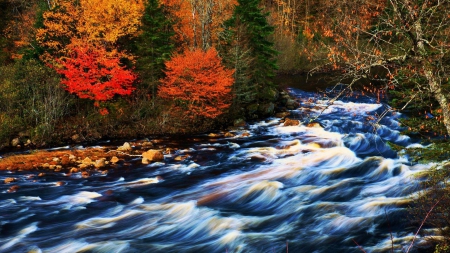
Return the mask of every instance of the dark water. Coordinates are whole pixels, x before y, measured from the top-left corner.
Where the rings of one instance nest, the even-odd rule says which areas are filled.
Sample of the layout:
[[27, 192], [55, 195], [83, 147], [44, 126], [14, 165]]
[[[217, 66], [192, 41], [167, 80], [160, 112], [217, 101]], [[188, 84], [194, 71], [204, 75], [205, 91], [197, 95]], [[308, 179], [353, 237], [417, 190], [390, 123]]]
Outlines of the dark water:
[[[211, 138], [203, 136], [185, 140], [165, 140], [163, 146], [180, 148], [175, 154], [166, 155], [164, 163], [116, 168], [106, 175], [98, 174], [86, 179], [75, 173], [70, 176], [56, 174], [34, 181], [27, 179], [28, 173], [11, 175], [7, 172], [0, 172], [0, 180], [13, 176], [19, 178], [20, 190], [15, 193], [7, 193], [8, 185], [0, 184], [0, 252], [248, 252], [343, 252], [361, 252], [355, 241], [367, 252], [388, 252], [391, 247], [390, 232], [394, 238], [396, 253], [409, 247], [415, 228], [409, 225], [405, 209], [418, 189], [419, 180], [413, 174], [429, 169], [429, 165], [412, 165], [406, 157], [400, 157], [388, 147], [387, 141], [402, 145], [416, 145], [406, 136], [400, 134], [398, 120], [401, 114], [388, 114], [379, 122], [368, 116], [382, 113], [386, 109], [373, 98], [359, 97], [336, 102], [324, 111], [318, 121], [323, 127], [292, 126], [286, 127], [274, 118], [252, 124], [246, 129], [235, 131], [236, 136], [227, 138]], [[319, 95], [291, 89], [304, 108], [292, 111], [294, 117], [303, 120], [313, 117], [325, 108], [326, 101], [317, 101]], [[185, 161], [174, 161], [176, 155], [190, 155]], [[56, 187], [57, 181], [65, 181], [65, 186]], [[241, 136], [245, 132], [251, 133], [248, 137]]]

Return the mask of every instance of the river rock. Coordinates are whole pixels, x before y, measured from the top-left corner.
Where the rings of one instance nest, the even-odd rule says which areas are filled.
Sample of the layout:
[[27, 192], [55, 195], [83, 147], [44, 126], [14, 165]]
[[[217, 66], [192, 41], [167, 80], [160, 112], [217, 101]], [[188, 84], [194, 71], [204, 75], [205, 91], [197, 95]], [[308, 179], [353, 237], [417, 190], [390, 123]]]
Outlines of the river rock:
[[235, 134], [234, 134], [230, 132], [226, 132], [224, 136], [225, 137], [235, 137]]
[[319, 124], [321, 123], [316, 122], [312, 122], [310, 124], [309, 122], [306, 126], [308, 127], [315, 128], [324, 128]]
[[8, 177], [10, 178], [6, 178], [4, 181], [5, 184], [9, 184], [10, 183], [15, 182], [18, 180], [16, 178]]
[[113, 156], [110, 161], [110, 162], [114, 164], [118, 162], [119, 160], [119, 158], [115, 156]]
[[240, 135], [243, 137], [249, 137], [250, 135], [250, 133], [249, 132], [245, 132]]
[[299, 120], [292, 119], [286, 118], [284, 124], [284, 126], [296, 126], [300, 124]]
[[118, 151], [122, 151], [127, 152], [132, 151], [132, 148], [130, 144], [131, 143], [125, 142], [123, 145], [117, 148]]
[[189, 157], [189, 155], [184, 155], [182, 156], [177, 156], [173, 159], [176, 161], [183, 161]]
[[106, 166], [106, 160], [105, 158], [101, 158], [101, 159], [96, 160], [94, 166], [97, 168], [101, 168]]
[[20, 187], [18, 185], [14, 185], [10, 187], [7, 191], [9, 193], [13, 193], [17, 191]]
[[16, 147], [20, 145], [21, 143], [19, 138], [14, 138], [11, 142], [11, 146]]
[[147, 159], [149, 163], [150, 162], [162, 161], [164, 160], [164, 156], [162, 151], [158, 150], [148, 150], [142, 154], [143, 158]]
[[82, 164], [86, 165], [90, 165], [93, 164], [92, 160], [88, 157], [86, 157], [83, 161], [82, 159]]

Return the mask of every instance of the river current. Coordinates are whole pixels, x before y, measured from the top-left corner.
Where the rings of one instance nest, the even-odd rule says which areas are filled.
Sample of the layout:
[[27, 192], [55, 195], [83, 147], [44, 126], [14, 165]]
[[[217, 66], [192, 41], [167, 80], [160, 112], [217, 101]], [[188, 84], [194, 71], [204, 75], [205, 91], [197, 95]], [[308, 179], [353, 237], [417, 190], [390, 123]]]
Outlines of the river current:
[[[206, 135], [183, 139], [165, 139], [158, 145], [179, 149], [173, 154], [167, 154], [164, 161], [147, 165], [136, 163], [131, 168], [119, 167], [106, 174], [97, 174], [85, 179], [75, 173], [69, 176], [57, 173], [34, 182], [25, 179], [30, 172], [15, 172], [13, 176], [19, 178], [20, 190], [14, 193], [7, 193], [8, 185], [0, 184], [0, 252], [209, 252], [363, 252], [390, 252], [392, 240], [397, 253], [408, 247], [416, 230], [409, 222], [406, 209], [410, 203], [410, 199], [419, 189], [419, 179], [413, 175], [428, 169], [430, 165], [413, 164], [389, 148], [387, 141], [403, 146], [416, 145], [409, 137], [401, 134], [399, 122], [400, 113], [388, 113], [378, 122], [377, 116], [385, 112], [386, 106], [369, 97], [355, 97], [344, 98], [327, 107], [327, 102], [314, 93], [290, 89], [290, 93], [300, 101], [302, 107], [292, 111], [290, 117], [305, 121], [321, 113], [315, 125], [284, 126], [277, 117], [251, 123], [247, 128], [233, 131], [236, 136], [212, 138]], [[178, 155], [187, 155], [188, 159], [179, 162], [173, 158]], [[11, 176], [10, 172], [0, 172], [0, 181]], [[65, 185], [56, 187], [58, 181], [65, 181]]]

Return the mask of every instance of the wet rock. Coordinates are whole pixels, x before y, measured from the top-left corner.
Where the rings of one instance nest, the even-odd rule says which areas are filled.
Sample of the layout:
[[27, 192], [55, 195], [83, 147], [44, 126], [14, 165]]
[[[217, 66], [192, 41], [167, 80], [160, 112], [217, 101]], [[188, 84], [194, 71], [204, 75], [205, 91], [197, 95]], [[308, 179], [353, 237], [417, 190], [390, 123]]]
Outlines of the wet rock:
[[70, 169], [70, 173], [77, 173], [79, 171], [78, 168], [73, 167], [73, 168]]
[[103, 175], [109, 174], [108, 173], [109, 171], [108, 170], [104, 170], [100, 173]]
[[290, 115], [290, 112], [279, 112], [275, 114], [275, 117], [280, 118], [284, 118]]
[[49, 165], [49, 169], [51, 170], [55, 170], [56, 169], [56, 165]]
[[17, 191], [20, 187], [18, 185], [14, 185], [10, 187], [7, 191], [9, 193], [13, 193]]
[[47, 175], [44, 173], [40, 173], [39, 172], [38, 177], [43, 177]]
[[113, 156], [110, 161], [110, 162], [114, 164], [118, 162], [119, 162], [119, 158], [115, 156]]
[[54, 171], [56, 172], [60, 172], [62, 170], [62, 166], [61, 165], [57, 165]]
[[173, 154], [175, 151], [175, 149], [173, 148], [166, 148], [163, 153], [164, 154]]
[[101, 159], [96, 160], [94, 166], [97, 168], [101, 168], [106, 166], [106, 160], [105, 158], [101, 158]]
[[87, 178], [90, 177], [90, 173], [86, 171], [83, 171], [81, 174], [81, 175], [83, 178]]
[[141, 163], [144, 164], [149, 164], [150, 162], [150, 160], [146, 158], [142, 158]]
[[216, 133], [212, 133], [208, 134], [208, 137], [216, 138], [221, 136], [220, 135]]
[[324, 128], [317, 122], [312, 122], [310, 124], [309, 122], [306, 126], [308, 127], [315, 128]]
[[224, 136], [225, 137], [235, 137], [235, 134], [234, 134], [230, 132], [226, 132]]
[[5, 184], [9, 184], [10, 183], [15, 182], [18, 180], [16, 178], [8, 177], [10, 178], [6, 178], [4, 181]]
[[177, 156], [173, 159], [176, 161], [182, 161], [186, 160], [189, 156], [190, 155], [185, 155], [181, 156]]
[[60, 186], [62, 186], [66, 184], [66, 183], [62, 181], [59, 181], [54, 184], [59, 187]]
[[284, 124], [284, 126], [296, 126], [300, 124], [299, 120], [292, 119], [286, 118]]
[[249, 137], [250, 135], [250, 133], [249, 132], [245, 132], [240, 135], [243, 137]]
[[126, 142], [121, 146], [116, 149], [119, 151], [127, 152], [132, 151], [132, 147], [131, 147], [130, 143]]
[[159, 150], [148, 150], [142, 154], [143, 158], [147, 159], [149, 163], [150, 162], [162, 161], [164, 160], [164, 156], [162, 152]]

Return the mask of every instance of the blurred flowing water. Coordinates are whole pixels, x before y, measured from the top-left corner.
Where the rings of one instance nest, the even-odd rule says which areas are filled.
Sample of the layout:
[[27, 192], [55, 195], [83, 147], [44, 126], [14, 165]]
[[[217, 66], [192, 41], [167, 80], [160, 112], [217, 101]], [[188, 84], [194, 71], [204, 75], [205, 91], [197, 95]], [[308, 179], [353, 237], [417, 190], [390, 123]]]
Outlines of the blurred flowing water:
[[[322, 127], [301, 125], [284, 127], [279, 119], [273, 118], [251, 124], [248, 129], [233, 131], [234, 137], [211, 138], [206, 135], [183, 139], [164, 139], [160, 145], [180, 149], [174, 154], [165, 156], [165, 162], [146, 165], [135, 165], [130, 168], [125, 166], [112, 170], [107, 175], [97, 174], [87, 178], [74, 174], [70, 176], [55, 173], [34, 182], [26, 179], [30, 172], [17, 172], [12, 176], [19, 178], [20, 190], [15, 193], [7, 193], [8, 185], [0, 184], [0, 252], [267, 252], [361, 252], [355, 241], [367, 252], [388, 252], [391, 247], [390, 233], [394, 236], [395, 251], [401, 251], [411, 242], [415, 229], [408, 221], [406, 208], [419, 188], [419, 180], [414, 174], [428, 169], [430, 165], [411, 164], [406, 157], [400, 157], [388, 147], [387, 141], [402, 145], [415, 145], [408, 136], [401, 135], [398, 120], [401, 114], [388, 114], [378, 123], [376, 117], [387, 109], [373, 98], [358, 96], [344, 98], [328, 106], [317, 94], [294, 89], [289, 90], [301, 103], [301, 108], [292, 111], [290, 117], [305, 120], [323, 112], [317, 121]], [[188, 159], [179, 162], [173, 158], [178, 155], [188, 155]], [[13, 175], [6, 172], [0, 172], [0, 180]], [[65, 181], [65, 186], [56, 187], [57, 181]]]

